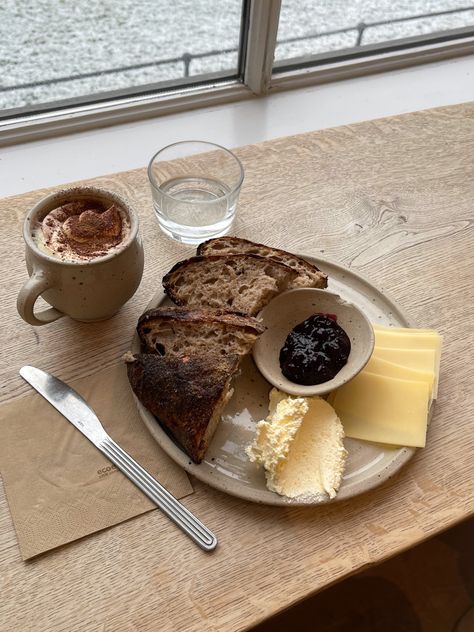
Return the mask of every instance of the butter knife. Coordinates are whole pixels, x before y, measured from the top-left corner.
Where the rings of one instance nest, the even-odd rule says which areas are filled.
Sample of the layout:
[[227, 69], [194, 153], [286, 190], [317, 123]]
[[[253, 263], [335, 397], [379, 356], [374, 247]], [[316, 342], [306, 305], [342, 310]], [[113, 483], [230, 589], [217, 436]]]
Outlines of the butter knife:
[[155, 479], [112, 439], [107, 433], [93, 410], [78, 393], [58, 378], [40, 369], [30, 366], [25, 366], [20, 369], [20, 375], [69, 421], [103, 454], [119, 469], [179, 527], [199, 546], [206, 551], [212, 551], [217, 545], [217, 537], [204, 525]]

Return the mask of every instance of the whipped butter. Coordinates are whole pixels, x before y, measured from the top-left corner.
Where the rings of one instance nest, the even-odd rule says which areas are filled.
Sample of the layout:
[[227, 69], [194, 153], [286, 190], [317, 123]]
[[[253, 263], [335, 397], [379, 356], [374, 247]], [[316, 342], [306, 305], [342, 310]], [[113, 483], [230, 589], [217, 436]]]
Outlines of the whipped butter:
[[246, 450], [250, 461], [263, 465], [266, 475], [267, 485], [269, 489], [287, 497], [308, 500], [325, 497], [334, 498], [341, 484], [347, 453], [343, 444], [344, 433], [342, 425], [333, 407], [320, 397], [293, 397], [274, 389], [270, 392], [269, 413], [267, 418], [257, 423], [255, 440]]

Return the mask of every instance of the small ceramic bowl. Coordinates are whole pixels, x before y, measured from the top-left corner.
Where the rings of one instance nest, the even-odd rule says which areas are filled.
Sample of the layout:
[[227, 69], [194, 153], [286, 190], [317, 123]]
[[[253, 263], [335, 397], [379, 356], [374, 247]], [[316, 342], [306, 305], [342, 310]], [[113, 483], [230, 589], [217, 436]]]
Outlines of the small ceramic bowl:
[[[258, 368], [267, 381], [280, 390], [292, 395], [306, 396], [323, 395], [339, 387], [350, 380], [361, 371], [370, 358], [374, 347], [374, 335], [372, 325], [364, 314], [353, 304], [342, 299], [339, 295], [323, 290], [307, 288], [303, 288], [288, 291], [277, 296], [258, 315], [267, 329], [258, 339], [253, 349], [253, 357]], [[293, 328], [315, 313], [328, 313], [337, 315], [337, 322], [346, 332], [351, 342], [351, 350], [346, 364], [331, 380], [315, 385], [301, 385], [288, 380], [281, 372], [279, 361], [280, 351], [288, 335]]]

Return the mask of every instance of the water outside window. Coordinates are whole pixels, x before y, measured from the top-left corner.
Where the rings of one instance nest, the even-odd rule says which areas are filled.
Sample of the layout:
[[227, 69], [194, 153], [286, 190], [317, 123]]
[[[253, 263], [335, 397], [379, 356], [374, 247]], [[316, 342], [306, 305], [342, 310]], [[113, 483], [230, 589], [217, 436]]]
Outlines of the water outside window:
[[242, 0], [1, 0], [0, 5], [0, 108], [13, 108], [123, 89], [142, 88], [148, 84], [173, 81], [179, 84], [188, 76], [197, 78], [205, 73], [223, 72], [234, 76], [237, 72]]
[[[75, 99], [117, 90], [143, 90], [152, 85], [179, 85], [191, 78], [199, 79], [211, 73], [231, 77], [237, 75], [242, 9], [242, 0], [70, 0], [2, 0], [0, 7], [0, 109], [32, 107], [65, 99]], [[474, 25], [474, 0], [283, 0], [275, 59], [281, 63], [303, 56], [334, 51]]]
[[431, 34], [474, 25], [474, 2], [469, 0], [411, 0], [282, 0], [282, 4], [275, 56], [277, 62], [287, 61], [293, 58], [394, 41], [404, 38]]

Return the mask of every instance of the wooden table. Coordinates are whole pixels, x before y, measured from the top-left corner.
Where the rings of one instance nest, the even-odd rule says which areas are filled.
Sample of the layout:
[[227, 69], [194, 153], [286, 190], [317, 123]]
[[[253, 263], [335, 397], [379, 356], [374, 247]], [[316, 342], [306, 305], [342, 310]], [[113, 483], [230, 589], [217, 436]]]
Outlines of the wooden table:
[[[191, 544], [156, 510], [25, 563], [21, 561], [5, 497], [1, 491], [0, 536], [0, 630], [75, 631], [242, 630], [345, 577], [412, 546], [474, 514], [474, 442], [472, 370], [474, 283], [474, 168], [474, 104], [465, 104], [270, 141], [237, 150], [247, 170], [234, 234], [298, 252], [327, 257], [361, 272], [394, 298], [418, 326], [435, 328], [445, 336], [438, 404], [429, 431], [428, 445], [396, 477], [369, 493], [352, 500], [316, 508], [274, 508], [254, 505], [229, 497], [194, 481], [195, 493], [184, 502], [218, 534], [221, 546], [210, 556]], [[20, 228], [23, 215], [46, 190], [0, 201], [2, 286], [0, 304], [2, 323], [1, 401], [23, 396], [29, 391], [16, 372], [22, 364], [32, 362], [68, 380], [113, 364], [127, 348], [138, 316], [169, 267], [191, 251], [163, 237], [153, 216], [145, 169], [93, 180], [128, 196], [139, 210], [146, 251], [146, 271], [139, 292], [112, 321], [94, 325], [77, 324], [66, 319], [38, 329], [25, 325], [15, 313], [16, 292], [26, 274]]]

